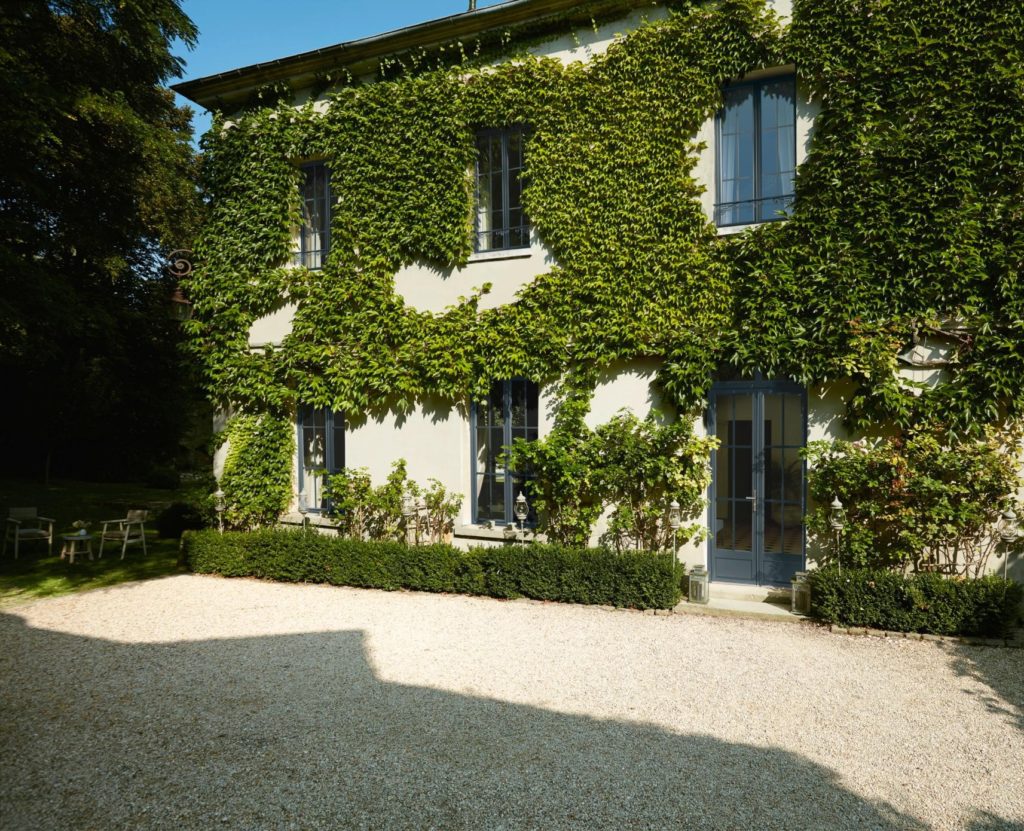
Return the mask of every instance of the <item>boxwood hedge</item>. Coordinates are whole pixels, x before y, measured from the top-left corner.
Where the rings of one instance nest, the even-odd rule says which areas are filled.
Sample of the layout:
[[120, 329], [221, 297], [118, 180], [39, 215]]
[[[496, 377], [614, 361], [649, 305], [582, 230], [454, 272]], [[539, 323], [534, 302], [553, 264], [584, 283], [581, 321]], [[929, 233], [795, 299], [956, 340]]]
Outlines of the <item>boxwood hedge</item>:
[[464, 551], [449, 545], [408, 546], [397, 542], [371, 542], [296, 530], [266, 529], [249, 532], [188, 531], [183, 537], [183, 557], [193, 571], [233, 577], [247, 576], [289, 582], [309, 582], [393, 590], [400, 589], [485, 595], [503, 598], [525, 597], [563, 602], [611, 605], [641, 609], [674, 607], [680, 600], [679, 569], [666, 554], [634, 551], [618, 554], [607, 549], [578, 549], [555, 545], [479, 547]]
[[824, 621], [848, 626], [869, 627], [893, 631], [956, 635], [1008, 637], [1020, 616], [1024, 586], [995, 576], [972, 580], [949, 579], [938, 574], [928, 573], [906, 575], [882, 570], [827, 568], [811, 572], [808, 576], [812, 593], [811, 615]]

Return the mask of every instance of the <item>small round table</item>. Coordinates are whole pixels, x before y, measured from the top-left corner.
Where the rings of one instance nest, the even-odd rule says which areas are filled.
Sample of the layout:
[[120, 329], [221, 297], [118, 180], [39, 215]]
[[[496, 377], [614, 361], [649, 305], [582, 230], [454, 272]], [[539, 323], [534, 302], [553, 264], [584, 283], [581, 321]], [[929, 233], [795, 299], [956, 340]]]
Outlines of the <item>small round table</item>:
[[60, 535], [63, 542], [60, 558], [69, 557], [69, 563], [73, 564], [76, 554], [87, 553], [91, 561], [93, 558], [91, 543], [93, 538], [91, 534], [72, 533]]

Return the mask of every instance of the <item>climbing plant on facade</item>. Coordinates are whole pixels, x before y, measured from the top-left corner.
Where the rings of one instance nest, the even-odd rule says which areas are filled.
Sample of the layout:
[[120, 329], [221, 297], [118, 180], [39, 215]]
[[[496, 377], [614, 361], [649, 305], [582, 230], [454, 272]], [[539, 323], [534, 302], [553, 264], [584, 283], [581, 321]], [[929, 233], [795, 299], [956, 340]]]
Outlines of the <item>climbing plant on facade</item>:
[[[848, 421], [862, 431], [881, 421], [981, 434], [987, 425], [1020, 415], [1024, 402], [1024, 296], [1019, 283], [1024, 235], [1024, 10], [1016, 0], [795, 0], [791, 25], [785, 27], [757, 0], [673, 4], [668, 17], [643, 24], [584, 65], [528, 56], [506, 42], [504, 59], [471, 44], [382, 66], [382, 80], [365, 85], [345, 78], [324, 108], [277, 101], [217, 122], [203, 145], [210, 218], [197, 249], [200, 264], [188, 288], [197, 308], [190, 335], [214, 399], [249, 412], [290, 413], [297, 402], [341, 410], [353, 422], [373, 411], [408, 410], [428, 397], [464, 403], [482, 396], [492, 380], [519, 376], [589, 390], [595, 368], [646, 356], [664, 361], [659, 383], [682, 413], [700, 407], [710, 383], [723, 372], [791, 378], [811, 385], [850, 379]], [[788, 220], [720, 238], [702, 210], [695, 168], [700, 150], [692, 138], [721, 105], [722, 84], [759, 68], [795, 64], [800, 90], [821, 111], [796, 184], [796, 202]], [[441, 271], [465, 266], [472, 250], [472, 170], [476, 127], [516, 124], [527, 127], [524, 203], [537, 233], [557, 263], [501, 308], [479, 310], [487, 285], [439, 315], [415, 310], [394, 289], [394, 276], [405, 265], [422, 261]], [[322, 158], [331, 170], [335, 197], [330, 255], [320, 271], [290, 266], [293, 230], [299, 225], [299, 161]], [[897, 355], [913, 338], [956, 331], [949, 384], [917, 390], [896, 377]], [[287, 301], [297, 306], [292, 331], [278, 348], [253, 352], [247, 342], [251, 323]]]

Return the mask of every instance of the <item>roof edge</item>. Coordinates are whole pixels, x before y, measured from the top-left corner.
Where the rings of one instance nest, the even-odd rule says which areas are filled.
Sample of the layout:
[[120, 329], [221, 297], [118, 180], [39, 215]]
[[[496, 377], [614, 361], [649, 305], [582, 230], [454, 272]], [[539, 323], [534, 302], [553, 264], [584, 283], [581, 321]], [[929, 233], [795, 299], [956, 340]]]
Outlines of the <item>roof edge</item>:
[[579, 8], [582, 15], [589, 8], [600, 7], [603, 13], [619, 9], [626, 12], [645, 6], [659, 6], [658, 0], [605, 0], [594, 3], [581, 3], [577, 0], [509, 0], [500, 4], [444, 17], [356, 40], [341, 43], [174, 84], [171, 89], [206, 109], [223, 109], [241, 105], [255, 89], [269, 83], [298, 80], [298, 88], [310, 84], [317, 74], [344, 67], [350, 68], [369, 63], [386, 56], [438, 45], [502, 28], [537, 21]]

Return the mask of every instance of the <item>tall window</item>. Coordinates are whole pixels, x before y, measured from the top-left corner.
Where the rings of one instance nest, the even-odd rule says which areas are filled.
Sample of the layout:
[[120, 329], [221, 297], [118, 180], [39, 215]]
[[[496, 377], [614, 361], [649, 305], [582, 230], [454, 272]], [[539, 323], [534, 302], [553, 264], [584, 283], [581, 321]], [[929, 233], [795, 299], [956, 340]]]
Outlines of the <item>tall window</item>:
[[730, 85], [724, 89], [724, 106], [717, 119], [717, 181], [715, 219], [717, 226], [739, 225], [782, 219], [791, 207], [794, 195], [795, 155], [795, 80], [793, 76], [782, 76]]
[[298, 424], [298, 440], [299, 456], [298, 474], [300, 502], [311, 512], [320, 512], [328, 508], [323, 492], [326, 476], [340, 471], [345, 465], [345, 424], [343, 415], [326, 409], [303, 406], [299, 409]]
[[530, 243], [530, 224], [521, 202], [524, 132], [521, 126], [484, 130], [477, 134], [476, 199], [476, 252], [528, 247]]
[[510, 469], [504, 448], [510, 447], [517, 437], [531, 442], [538, 438], [539, 408], [538, 385], [522, 378], [493, 383], [486, 401], [474, 405], [472, 416], [473, 425], [474, 489], [473, 512], [475, 522], [514, 523], [513, 503], [521, 490], [529, 499], [529, 473]]
[[303, 177], [300, 193], [302, 216], [299, 249], [296, 256], [296, 264], [312, 269], [322, 268], [328, 252], [330, 243], [330, 215], [331, 201], [330, 172], [323, 163], [312, 163], [302, 167]]

